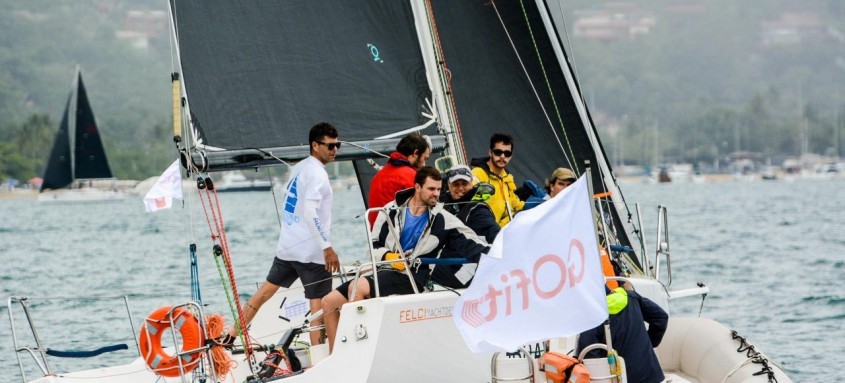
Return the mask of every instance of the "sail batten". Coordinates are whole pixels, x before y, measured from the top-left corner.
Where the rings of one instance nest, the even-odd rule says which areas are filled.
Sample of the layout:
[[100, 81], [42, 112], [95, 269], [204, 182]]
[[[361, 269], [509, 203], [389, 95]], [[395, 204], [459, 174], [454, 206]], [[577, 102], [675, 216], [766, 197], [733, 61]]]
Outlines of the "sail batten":
[[[306, 145], [294, 146], [268, 148], [255, 148], [232, 150], [198, 152], [192, 153], [192, 161], [199, 166], [204, 163], [207, 171], [216, 171], [244, 169], [267, 166], [281, 166], [288, 162], [297, 162], [308, 157], [310, 152], [310, 146]], [[344, 144], [337, 152], [336, 160], [343, 161], [361, 160], [386, 157], [394, 150], [401, 138], [386, 139], [352, 142], [343, 140]], [[432, 152], [437, 153], [442, 152], [447, 146], [445, 137], [438, 135], [430, 137], [432, 144]]]

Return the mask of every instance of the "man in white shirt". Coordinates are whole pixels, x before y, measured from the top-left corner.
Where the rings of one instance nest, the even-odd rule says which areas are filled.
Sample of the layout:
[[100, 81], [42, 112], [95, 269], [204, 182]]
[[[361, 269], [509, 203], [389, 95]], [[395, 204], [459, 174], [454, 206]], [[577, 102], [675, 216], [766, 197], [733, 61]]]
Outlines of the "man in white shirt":
[[[273, 264], [264, 283], [255, 295], [250, 298], [244, 309], [245, 323], [249, 323], [263, 304], [281, 287], [289, 287], [298, 278], [302, 280], [305, 296], [309, 300], [311, 312], [317, 312], [321, 307], [321, 298], [332, 290], [332, 273], [339, 271], [339, 260], [330, 243], [332, 191], [325, 165], [334, 160], [340, 145], [336, 128], [324, 121], [312, 127], [309, 134], [310, 156], [296, 164], [292, 169], [290, 178], [286, 186], [282, 218], [282, 225]], [[321, 343], [320, 332], [311, 332], [311, 345]], [[233, 328], [223, 343], [231, 343], [237, 335], [237, 329]], [[322, 324], [322, 319], [312, 321], [313, 327]]]

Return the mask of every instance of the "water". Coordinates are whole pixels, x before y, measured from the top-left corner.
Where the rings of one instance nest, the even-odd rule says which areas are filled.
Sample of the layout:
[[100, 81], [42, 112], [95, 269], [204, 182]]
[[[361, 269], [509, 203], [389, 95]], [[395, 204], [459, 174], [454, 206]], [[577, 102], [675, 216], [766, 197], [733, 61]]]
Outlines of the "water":
[[[646, 185], [622, 184], [632, 210], [634, 201], [641, 203], [649, 248], [654, 249], [657, 204], [668, 206], [672, 257], [673, 289], [690, 288], [700, 280], [713, 289], [705, 302], [703, 315], [718, 320], [743, 335], [786, 369], [795, 382], [823, 382], [839, 372], [831, 367], [845, 362], [839, 342], [845, 335], [845, 295], [836, 282], [845, 269], [842, 209], [845, 198], [845, 181], [790, 183], [778, 182]], [[190, 298], [188, 243], [196, 242], [206, 312], [227, 312], [215, 262], [212, 256], [207, 224], [198, 202], [155, 214], [145, 213], [139, 199], [103, 204], [40, 204], [33, 200], [0, 199], [0, 296], [28, 296], [38, 331], [48, 347], [59, 349], [90, 349], [123, 341], [133, 347], [132, 331], [121, 299], [78, 301], [43, 297], [116, 296], [129, 293], [134, 323], [159, 306], [182, 303]], [[266, 193], [220, 194], [241, 297], [249, 296], [263, 279], [272, 260], [279, 228], [272, 196]], [[364, 257], [363, 218], [354, 216], [363, 209], [358, 189], [335, 191], [333, 241], [343, 262]], [[12, 381], [20, 380], [7, 319], [0, 320], [0, 370]], [[51, 359], [56, 370], [125, 363], [133, 354], [123, 351], [92, 359]], [[673, 314], [698, 315], [700, 299], [673, 302]], [[19, 308], [14, 309], [18, 336], [27, 345], [32, 345]], [[9, 311], [3, 305], [0, 314], [6, 319]], [[28, 371], [28, 380], [38, 376], [33, 369]], [[194, 212], [193, 227], [187, 216]]]

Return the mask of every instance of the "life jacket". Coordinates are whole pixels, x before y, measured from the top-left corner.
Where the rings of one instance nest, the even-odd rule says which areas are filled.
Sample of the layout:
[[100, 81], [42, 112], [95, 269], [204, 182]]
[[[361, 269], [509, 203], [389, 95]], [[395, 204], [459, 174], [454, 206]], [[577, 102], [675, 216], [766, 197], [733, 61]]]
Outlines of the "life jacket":
[[[604, 247], [600, 247], [600, 255], [601, 263], [603, 274], [607, 277], [616, 277], [615, 271], [612, 264], [609, 256], [607, 252]], [[618, 281], [613, 280], [607, 280], [606, 283], [607, 287], [613, 290], [619, 287]]]
[[555, 383], [590, 383], [590, 375], [587, 367], [574, 357], [557, 352], [548, 352], [544, 354], [544, 365], [546, 380]]

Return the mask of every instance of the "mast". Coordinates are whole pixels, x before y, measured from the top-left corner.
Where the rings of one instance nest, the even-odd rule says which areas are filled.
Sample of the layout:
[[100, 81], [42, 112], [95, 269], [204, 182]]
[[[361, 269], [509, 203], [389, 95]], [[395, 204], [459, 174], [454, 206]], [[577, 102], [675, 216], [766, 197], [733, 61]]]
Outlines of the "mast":
[[72, 83], [72, 90], [69, 107], [67, 110], [68, 118], [68, 140], [70, 151], [71, 188], [76, 179], [76, 135], [78, 99], [80, 78], [81, 74], [79, 65], [77, 63], [74, 79]]
[[456, 117], [456, 112], [453, 107], [450, 88], [446, 73], [445, 60], [442, 56], [435, 22], [428, 1], [424, 0], [412, 1], [416, 28], [419, 39], [423, 60], [425, 64], [428, 82], [432, 93], [436, 116], [440, 132], [446, 136], [447, 147], [446, 154], [452, 156], [458, 164], [467, 164], [468, 160], [463, 143], [459, 135]]

